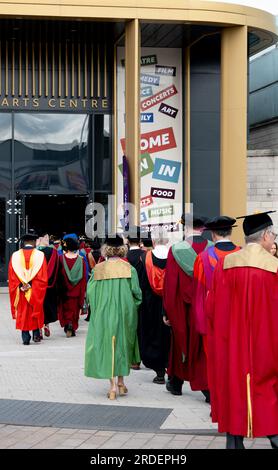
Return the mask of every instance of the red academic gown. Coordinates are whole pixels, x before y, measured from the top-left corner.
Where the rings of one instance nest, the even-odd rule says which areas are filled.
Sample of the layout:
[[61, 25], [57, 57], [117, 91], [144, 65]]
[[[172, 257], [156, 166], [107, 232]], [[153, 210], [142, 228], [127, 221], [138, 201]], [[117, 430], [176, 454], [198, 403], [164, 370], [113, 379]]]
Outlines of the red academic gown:
[[[60, 261], [58, 285], [59, 294], [58, 307], [58, 318], [62, 327], [70, 323], [71, 323], [74, 331], [78, 330], [79, 310], [83, 307], [86, 289], [86, 267], [84, 259], [82, 257], [83, 265], [83, 277], [75, 286], [70, 283], [63, 265], [63, 256], [60, 257]], [[72, 268], [77, 258], [69, 258], [65, 257], [66, 262], [70, 270]]]
[[[171, 247], [168, 255], [164, 285], [163, 305], [171, 324], [172, 329], [171, 344], [168, 367], [167, 371], [169, 376], [175, 376], [182, 380], [189, 381], [192, 390], [206, 390], [208, 387], [205, 354], [202, 347], [202, 342], [200, 336], [195, 330], [192, 315], [192, 311], [191, 307], [193, 291], [193, 277], [184, 272], [174, 258]], [[198, 253], [207, 246], [207, 241], [202, 240], [201, 243], [193, 243], [192, 248]], [[196, 356], [195, 351], [200, 348], [200, 354]]]
[[[48, 283], [47, 265], [46, 258], [44, 261], [39, 271], [31, 282], [32, 290], [30, 301], [28, 302], [23, 291], [19, 290], [19, 300], [16, 310], [14, 305], [17, 291], [17, 287], [21, 285], [21, 281], [17, 276], [12, 266], [12, 263], [10, 259], [8, 274], [9, 282], [9, 290], [12, 316], [16, 321], [16, 329], [23, 331], [28, 331], [42, 328], [44, 323], [44, 312], [43, 305]], [[26, 269], [29, 269], [29, 262], [33, 249], [25, 249], [23, 250], [25, 261]]]
[[207, 335], [207, 322], [205, 314], [205, 300], [212, 283], [213, 273], [219, 259], [223, 258], [227, 255], [239, 250], [240, 248], [235, 245], [230, 241], [225, 242], [219, 242], [214, 246], [209, 247], [208, 250], [204, 251], [197, 256], [194, 265], [194, 274], [193, 305], [192, 303], [194, 321], [197, 332], [203, 335]]
[[[218, 422], [219, 432], [228, 432], [234, 435], [251, 436], [255, 437], [278, 434], [278, 316], [277, 312], [278, 298], [278, 272], [270, 272], [258, 267], [235, 267], [228, 269], [223, 269], [223, 264], [227, 260], [242, 253], [244, 249], [236, 253], [232, 254], [219, 261], [214, 273], [211, 290], [209, 291], [206, 306], [208, 321], [208, 370], [213, 422]], [[270, 255], [263, 249], [265, 258]]]

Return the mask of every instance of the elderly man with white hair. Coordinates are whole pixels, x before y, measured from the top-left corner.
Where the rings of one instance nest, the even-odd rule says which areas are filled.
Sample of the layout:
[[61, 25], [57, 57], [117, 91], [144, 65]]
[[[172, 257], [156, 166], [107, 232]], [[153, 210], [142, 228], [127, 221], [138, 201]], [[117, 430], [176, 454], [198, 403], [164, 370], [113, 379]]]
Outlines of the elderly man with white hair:
[[148, 368], [152, 369], [157, 373], [152, 382], [159, 384], [165, 384], [165, 370], [167, 366], [170, 344], [170, 333], [169, 328], [163, 323], [163, 296], [164, 278], [167, 259], [169, 248], [169, 238], [167, 232], [161, 227], [157, 227], [152, 232], [152, 237], [153, 249], [145, 252], [142, 258], [143, 266], [144, 266], [141, 284], [143, 295], [143, 299], [141, 313], [141, 330], [140, 334], [141, 340], [141, 346], [140, 350], [142, 362]]
[[241, 250], [228, 255], [219, 261], [215, 270], [212, 285], [207, 297], [209, 377], [213, 422], [217, 422], [219, 432], [227, 432], [226, 447], [231, 449], [244, 448], [244, 437], [268, 437], [273, 448], [278, 448], [278, 319], [277, 311], [278, 293], [278, 260], [269, 252], [277, 235], [274, 231], [272, 220], [268, 214], [273, 211], [244, 216], [243, 229], [245, 236], [246, 246]]

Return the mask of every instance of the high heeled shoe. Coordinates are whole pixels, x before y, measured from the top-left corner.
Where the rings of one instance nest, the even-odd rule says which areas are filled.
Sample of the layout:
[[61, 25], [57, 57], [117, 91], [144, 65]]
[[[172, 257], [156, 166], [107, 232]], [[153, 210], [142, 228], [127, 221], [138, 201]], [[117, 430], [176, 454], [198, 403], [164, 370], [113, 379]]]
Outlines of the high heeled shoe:
[[124, 385], [126, 384], [119, 384], [118, 386], [119, 392], [119, 396], [123, 396], [127, 394], [128, 392], [128, 390], [126, 386]]
[[115, 390], [110, 390], [107, 394], [107, 398], [111, 399], [109, 400], [114, 400], [116, 399], [116, 395], [117, 395]]

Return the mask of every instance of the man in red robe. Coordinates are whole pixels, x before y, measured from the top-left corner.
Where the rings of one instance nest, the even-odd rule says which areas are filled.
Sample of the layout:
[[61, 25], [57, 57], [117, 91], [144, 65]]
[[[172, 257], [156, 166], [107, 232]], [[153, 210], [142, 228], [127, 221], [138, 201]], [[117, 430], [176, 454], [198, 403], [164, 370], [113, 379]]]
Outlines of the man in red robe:
[[227, 432], [227, 448], [244, 448], [243, 442], [244, 436], [253, 437], [268, 436], [273, 448], [278, 448], [278, 319], [277, 311], [278, 297], [278, 260], [269, 253], [276, 236], [268, 213], [249, 215], [244, 218], [243, 227], [247, 245], [241, 250], [227, 256], [219, 261], [215, 270], [211, 289], [208, 294], [206, 308], [208, 319], [208, 370], [213, 422], [218, 422], [219, 432]]
[[43, 326], [44, 322], [44, 312], [43, 305], [48, 283], [47, 264], [44, 254], [35, 248], [36, 244], [37, 234], [25, 234], [21, 239], [23, 248], [13, 253], [9, 265], [9, 271], [8, 275], [9, 281], [9, 290], [12, 316], [16, 321], [16, 329], [22, 330], [22, 339], [24, 345], [29, 345], [31, 337], [29, 331], [33, 330], [33, 338], [34, 342], [40, 342], [40, 330]]
[[[196, 331], [202, 339], [203, 343], [203, 348], [206, 354], [206, 360], [207, 358], [207, 322], [205, 312], [205, 301], [212, 282], [213, 273], [219, 259], [220, 259], [231, 253], [240, 249], [229, 240], [232, 233], [232, 228], [237, 219], [226, 216], [219, 216], [207, 221], [205, 225], [206, 229], [211, 231], [212, 239], [215, 244], [199, 254], [196, 259], [194, 265], [194, 271], [192, 313]], [[194, 353], [198, 356], [200, 350], [198, 347]], [[210, 400], [209, 392], [208, 391], [206, 401], [209, 402]]]
[[[185, 227], [185, 240], [173, 245], [169, 252], [167, 261], [164, 285], [163, 300], [164, 309], [167, 315], [168, 319], [164, 318], [165, 323], [171, 326], [172, 333], [171, 338], [171, 345], [168, 368], [168, 374], [170, 378], [166, 385], [167, 390], [176, 395], [181, 395], [183, 381], [189, 381], [192, 390], [197, 390], [206, 391], [208, 387], [207, 382], [206, 361], [205, 356], [200, 339], [200, 335], [196, 333], [192, 319], [191, 305], [193, 290], [193, 267], [197, 254], [213, 244], [202, 236], [206, 219], [202, 217], [193, 217], [189, 214], [185, 214], [181, 221]], [[200, 345], [201, 351], [197, 359], [193, 353]]]

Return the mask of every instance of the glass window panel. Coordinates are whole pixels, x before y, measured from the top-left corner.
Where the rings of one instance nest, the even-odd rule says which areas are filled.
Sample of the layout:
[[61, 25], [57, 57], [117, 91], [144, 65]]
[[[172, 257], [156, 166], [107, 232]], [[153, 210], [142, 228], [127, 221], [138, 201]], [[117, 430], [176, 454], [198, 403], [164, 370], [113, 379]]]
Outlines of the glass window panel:
[[89, 115], [59, 114], [55, 113], [47, 114], [24, 113], [15, 115], [15, 190], [42, 190], [52, 192], [76, 192], [80, 193], [90, 191], [90, 172], [89, 163], [90, 159], [89, 134]]
[[5, 241], [6, 237], [6, 201], [4, 198], [0, 198], [0, 282], [6, 281], [6, 245]]
[[12, 125], [11, 114], [1, 113], [0, 116], [0, 193], [6, 194], [11, 188], [11, 154], [12, 130]]
[[111, 115], [95, 115], [94, 122], [94, 131], [95, 153], [95, 189], [99, 191], [112, 191], [112, 167], [111, 144]]

